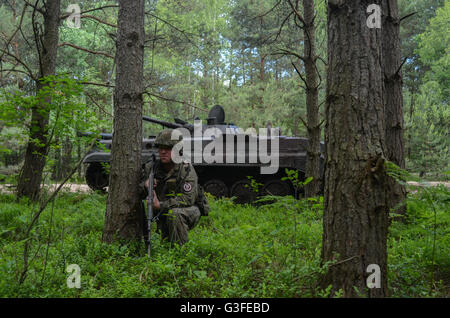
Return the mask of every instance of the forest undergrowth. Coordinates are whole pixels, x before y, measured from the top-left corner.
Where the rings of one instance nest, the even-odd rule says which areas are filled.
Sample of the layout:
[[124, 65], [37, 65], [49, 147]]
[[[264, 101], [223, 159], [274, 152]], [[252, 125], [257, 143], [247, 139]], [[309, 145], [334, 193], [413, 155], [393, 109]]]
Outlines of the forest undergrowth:
[[[0, 297], [297, 297], [330, 297], [328, 290], [320, 288], [320, 278], [330, 264], [321, 264], [323, 199], [296, 200], [292, 197], [272, 198], [268, 205], [236, 205], [229, 199], [209, 200], [212, 208], [209, 217], [202, 217], [199, 224], [189, 233], [190, 241], [182, 247], [171, 246], [166, 242], [161, 242], [158, 233], [152, 232], [152, 259], [147, 258], [144, 244], [138, 252], [126, 245], [105, 244], [101, 241], [107, 195], [98, 193], [91, 194], [62, 192], [53, 203], [48, 205], [28, 238], [24, 237], [32, 215], [39, 208], [25, 199], [18, 202], [12, 194], [0, 194]], [[408, 196], [406, 217], [393, 217], [388, 243], [389, 289], [393, 297], [450, 297], [450, 291], [450, 192], [447, 187], [421, 189]], [[71, 264], [79, 265], [81, 288], [68, 288], [67, 279], [71, 274], [65, 270]], [[28, 257], [24, 263], [24, 248], [30, 239]]]

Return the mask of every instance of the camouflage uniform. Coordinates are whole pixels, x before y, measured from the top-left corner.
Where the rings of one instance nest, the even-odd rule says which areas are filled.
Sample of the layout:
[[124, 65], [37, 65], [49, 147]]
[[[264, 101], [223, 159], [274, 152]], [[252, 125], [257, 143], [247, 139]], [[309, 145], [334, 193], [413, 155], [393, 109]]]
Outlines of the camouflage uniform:
[[[176, 242], [182, 245], [188, 241], [188, 231], [195, 227], [199, 221], [201, 214], [199, 209], [195, 204], [198, 192], [198, 178], [193, 166], [189, 163], [185, 163], [175, 164], [173, 168], [168, 172], [165, 171], [159, 159], [155, 165], [155, 175], [154, 177], [156, 184], [155, 192], [160, 202], [160, 210], [155, 210], [154, 215], [160, 214], [157, 221], [157, 226], [163, 238], [167, 238], [171, 242]], [[143, 198], [148, 195], [148, 191], [144, 184], [148, 178], [152, 163], [148, 163], [145, 167], [141, 186]], [[145, 220], [144, 224], [148, 224]]]

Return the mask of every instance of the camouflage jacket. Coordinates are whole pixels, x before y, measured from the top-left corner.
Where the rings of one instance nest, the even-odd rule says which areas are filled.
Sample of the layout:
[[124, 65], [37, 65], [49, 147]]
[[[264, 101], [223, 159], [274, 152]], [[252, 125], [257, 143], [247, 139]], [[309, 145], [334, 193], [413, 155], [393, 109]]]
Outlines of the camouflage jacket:
[[[173, 208], [188, 207], [194, 205], [198, 194], [198, 178], [193, 166], [189, 163], [183, 163], [177, 164], [168, 172], [165, 171], [158, 159], [155, 166], [155, 178], [156, 186], [155, 191], [159, 201], [160, 201], [161, 211], [167, 211]], [[151, 163], [147, 163], [144, 169], [141, 184], [142, 197], [145, 198], [148, 194], [147, 189], [144, 185], [146, 180], [148, 179], [151, 167]]]

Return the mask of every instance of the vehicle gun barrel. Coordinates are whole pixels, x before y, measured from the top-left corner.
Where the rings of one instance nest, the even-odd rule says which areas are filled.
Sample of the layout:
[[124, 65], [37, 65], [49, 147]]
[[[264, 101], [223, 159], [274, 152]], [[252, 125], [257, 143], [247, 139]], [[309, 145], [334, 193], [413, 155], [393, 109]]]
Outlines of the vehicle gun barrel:
[[193, 128], [193, 125], [189, 124], [181, 124], [169, 122], [152, 118], [147, 116], [142, 116], [143, 120], [145, 121], [154, 123], [159, 124], [165, 127], [174, 129], [181, 128], [186, 128], [190, 130], [194, 129]]
[[174, 129], [183, 127], [183, 125], [174, 123], [168, 122], [161, 120], [155, 119], [147, 116], [143, 116], [143, 120], [154, 123], [159, 124], [165, 127]]

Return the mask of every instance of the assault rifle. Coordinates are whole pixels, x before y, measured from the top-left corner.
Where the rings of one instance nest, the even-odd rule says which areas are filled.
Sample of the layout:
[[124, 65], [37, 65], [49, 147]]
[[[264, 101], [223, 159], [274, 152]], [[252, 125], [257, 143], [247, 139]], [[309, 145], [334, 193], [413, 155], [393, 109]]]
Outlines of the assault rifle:
[[152, 154], [152, 161], [151, 168], [149, 176], [149, 186], [148, 190], [147, 209], [148, 213], [147, 220], [147, 225], [148, 235], [147, 242], [148, 256], [150, 259], [151, 255], [151, 224], [153, 220], [154, 216], [153, 215], [153, 209], [154, 195], [153, 197], [154, 189], [154, 170], [156, 161], [155, 158], [155, 154]]

